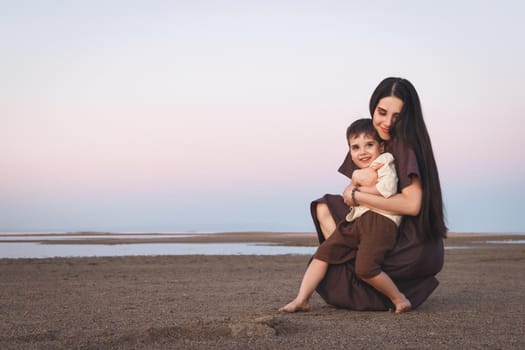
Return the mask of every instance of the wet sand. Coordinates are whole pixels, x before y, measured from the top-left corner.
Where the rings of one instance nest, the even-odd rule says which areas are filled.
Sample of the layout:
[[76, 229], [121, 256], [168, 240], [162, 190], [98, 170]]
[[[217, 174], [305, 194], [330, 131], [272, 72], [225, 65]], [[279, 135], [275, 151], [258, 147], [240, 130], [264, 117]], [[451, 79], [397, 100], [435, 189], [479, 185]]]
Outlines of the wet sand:
[[[295, 295], [307, 262], [308, 256], [166, 256], [32, 259], [0, 259], [0, 349], [307, 349], [311, 348], [328, 349], [368, 348], [413, 349], [484, 348], [525, 349], [525, 244], [488, 244], [488, 240], [524, 240], [525, 236], [493, 236], [469, 234], [452, 236], [445, 241], [447, 246], [445, 266], [438, 276], [441, 285], [419, 309], [401, 315], [385, 312], [359, 312], [335, 308], [325, 304], [317, 294], [312, 297], [312, 311], [294, 314], [279, 314], [275, 311]], [[204, 242], [267, 242], [277, 244], [316, 245], [315, 233], [295, 234], [253, 233], [227, 233], [219, 235], [175, 238], [182, 240], [198, 239]]]

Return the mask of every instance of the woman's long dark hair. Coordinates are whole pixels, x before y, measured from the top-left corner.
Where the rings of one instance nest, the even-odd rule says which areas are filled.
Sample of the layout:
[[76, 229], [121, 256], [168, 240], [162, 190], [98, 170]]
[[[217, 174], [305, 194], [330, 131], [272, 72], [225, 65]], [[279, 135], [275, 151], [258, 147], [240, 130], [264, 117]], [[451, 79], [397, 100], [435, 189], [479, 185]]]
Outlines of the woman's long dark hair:
[[418, 216], [419, 234], [421, 239], [426, 241], [446, 237], [447, 229], [444, 217], [444, 210], [439, 176], [428, 132], [424, 121], [420, 102], [417, 92], [414, 87], [408, 80], [400, 78], [385, 78], [377, 87], [371, 97], [369, 107], [372, 118], [379, 102], [383, 97], [394, 96], [403, 101], [403, 107], [390, 132], [393, 142], [403, 142], [409, 145], [415, 153], [420, 172], [423, 192], [421, 210]]

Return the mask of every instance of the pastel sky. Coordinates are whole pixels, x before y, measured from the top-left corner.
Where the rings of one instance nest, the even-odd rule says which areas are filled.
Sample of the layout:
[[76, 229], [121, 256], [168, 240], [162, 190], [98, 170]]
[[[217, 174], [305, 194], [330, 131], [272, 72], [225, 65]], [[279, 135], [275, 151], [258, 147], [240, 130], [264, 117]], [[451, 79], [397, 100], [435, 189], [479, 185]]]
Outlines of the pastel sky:
[[523, 82], [525, 78], [525, 6], [522, 1], [264, 1], [93, 1], [0, 1], [0, 231], [218, 231], [233, 230], [313, 231], [308, 203], [326, 193], [340, 193], [348, 180], [336, 172], [346, 153], [345, 129], [354, 119], [368, 116], [368, 100], [375, 86], [388, 75], [409, 78], [419, 92], [440, 171], [450, 231], [461, 232], [525, 232], [524, 208]]

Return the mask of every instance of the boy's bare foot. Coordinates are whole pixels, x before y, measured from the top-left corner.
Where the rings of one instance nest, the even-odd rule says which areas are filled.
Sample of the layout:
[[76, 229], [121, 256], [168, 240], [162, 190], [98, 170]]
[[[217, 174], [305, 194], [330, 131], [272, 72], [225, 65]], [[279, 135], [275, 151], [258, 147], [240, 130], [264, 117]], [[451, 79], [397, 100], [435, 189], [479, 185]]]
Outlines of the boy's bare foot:
[[409, 311], [411, 308], [411, 304], [409, 300], [408, 300], [404, 295], [403, 298], [394, 302], [395, 308], [395, 314], [400, 314]]
[[278, 312], [284, 312], [291, 313], [305, 311], [309, 311], [309, 306], [307, 302], [302, 302], [295, 300], [294, 300], [283, 307], [282, 307], [278, 309]]

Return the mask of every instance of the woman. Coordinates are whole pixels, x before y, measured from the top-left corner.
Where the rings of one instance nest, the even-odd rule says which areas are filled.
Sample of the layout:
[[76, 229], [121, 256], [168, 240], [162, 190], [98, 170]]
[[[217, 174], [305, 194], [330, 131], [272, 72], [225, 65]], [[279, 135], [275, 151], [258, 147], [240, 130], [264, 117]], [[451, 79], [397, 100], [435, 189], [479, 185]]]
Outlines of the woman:
[[[338, 171], [352, 179], [352, 183], [345, 189], [342, 196], [329, 194], [311, 203], [312, 215], [321, 244], [336, 228], [336, 224], [345, 218], [350, 206], [359, 205], [404, 216], [403, 221], [399, 228], [398, 241], [394, 249], [387, 254], [384, 261], [383, 270], [393, 280], [400, 290], [410, 301], [412, 308], [416, 308], [431, 294], [439, 283], [434, 276], [442, 269], [444, 254], [443, 243], [447, 230], [444, 220], [442, 196], [438, 172], [429, 136], [424, 121], [418, 95], [414, 87], [408, 80], [400, 78], [387, 78], [378, 85], [370, 99], [370, 110], [374, 126], [382, 139], [386, 141], [388, 151], [394, 155], [399, 181], [399, 193], [387, 199], [353, 189], [358, 186], [373, 186], [377, 180], [377, 173], [372, 169], [355, 169], [348, 154]], [[356, 310], [386, 310], [392, 307], [390, 300], [368, 284], [356, 278], [354, 259], [342, 264], [329, 265], [326, 275], [316, 290], [328, 304]]]

